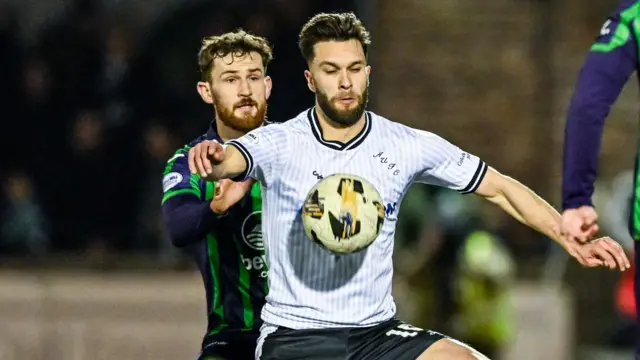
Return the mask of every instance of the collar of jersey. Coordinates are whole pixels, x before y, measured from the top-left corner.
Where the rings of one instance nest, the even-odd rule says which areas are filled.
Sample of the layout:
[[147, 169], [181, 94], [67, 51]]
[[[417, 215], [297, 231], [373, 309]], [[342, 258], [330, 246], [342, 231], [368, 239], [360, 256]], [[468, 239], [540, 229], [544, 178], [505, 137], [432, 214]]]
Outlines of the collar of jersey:
[[222, 140], [219, 134], [218, 134], [216, 122], [214, 119], [210, 124], [210, 126], [206, 134], [206, 139], [209, 140], [217, 140], [218, 142], [222, 142]]
[[311, 107], [307, 112], [307, 116], [309, 120], [313, 135], [319, 143], [332, 149], [341, 151], [353, 149], [360, 145], [370, 133], [372, 125], [371, 118], [371, 114], [367, 111], [365, 111], [365, 125], [361, 131], [352, 139], [345, 143], [338, 141], [328, 141], [323, 138], [322, 131], [317, 115], [315, 107]]

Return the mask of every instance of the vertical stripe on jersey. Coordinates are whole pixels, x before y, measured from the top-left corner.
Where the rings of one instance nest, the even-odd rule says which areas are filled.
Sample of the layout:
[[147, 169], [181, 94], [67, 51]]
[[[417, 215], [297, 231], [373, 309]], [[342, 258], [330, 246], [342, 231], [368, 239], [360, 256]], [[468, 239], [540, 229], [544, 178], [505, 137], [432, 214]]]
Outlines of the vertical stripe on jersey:
[[[213, 291], [212, 308], [208, 310], [210, 314], [213, 313], [219, 317], [220, 322], [216, 327], [211, 330], [209, 334], [214, 334], [218, 332], [226, 326], [221, 295], [222, 289], [221, 289], [220, 266], [219, 245], [217, 237], [212, 233], [207, 234], [207, 247], [212, 279]], [[209, 201], [213, 198], [215, 185], [215, 182], [206, 182], [206, 200]]]
[[206, 182], [206, 187], [205, 200], [207, 201], [211, 201], [213, 198], [215, 186], [215, 182]]
[[[252, 330], [254, 322], [254, 314], [251, 295], [250, 293], [251, 281], [251, 275], [249, 271], [243, 263], [241, 254], [243, 253], [239, 239], [235, 243], [238, 251], [239, 267], [239, 285], [238, 289], [241, 298], [243, 309], [243, 317], [244, 325], [243, 330]], [[252, 261], [249, 257], [247, 261]], [[252, 188], [255, 187], [255, 183]]]
[[638, 149], [638, 154], [636, 160], [634, 186], [633, 202], [631, 224], [631, 230], [633, 239], [640, 242], [640, 145]]
[[[252, 212], [262, 211], [262, 189], [260, 183], [256, 182], [251, 188]], [[259, 284], [261, 280], [264, 284], [264, 295], [268, 294], [268, 278], [260, 278], [260, 273], [257, 273], [256, 282]], [[261, 309], [263, 304], [261, 303], [259, 304], [253, 304], [253, 308], [256, 309], [254, 316], [254, 325], [256, 322], [255, 317], [259, 317], [261, 312], [256, 310]], [[268, 273], [268, 266], [265, 260], [264, 265], [264, 271]], [[256, 293], [256, 298], [262, 298], [261, 294]], [[263, 236], [263, 242], [264, 240], [264, 234]]]
[[[249, 294], [250, 284], [251, 280], [249, 271], [244, 264], [242, 260], [242, 256], [238, 256], [239, 264], [239, 283], [238, 290], [241, 298], [243, 309], [243, 317], [244, 325], [243, 330], [251, 330], [253, 326], [254, 320], [254, 313], [252, 305], [250, 293]], [[241, 246], [238, 241], [234, 241], [237, 248], [239, 255], [242, 254]], [[248, 258], [248, 261], [251, 261], [251, 258]]]
[[221, 290], [220, 283], [221, 285], [220, 272], [220, 262], [217, 237], [212, 234], [207, 234], [207, 246], [211, 271], [213, 287], [213, 295], [212, 308], [208, 311], [217, 315], [220, 319], [220, 323], [215, 328], [211, 330], [210, 334], [214, 334], [218, 332], [226, 326], [221, 297]]
[[[251, 190], [251, 194], [253, 206], [253, 211], [262, 211], [262, 193], [261, 186], [257, 181], [253, 186]], [[268, 294], [269, 287], [268, 282], [268, 278], [263, 280], [264, 282], [264, 287], [265, 295]], [[265, 265], [266, 270], [264, 271], [268, 271], [268, 266], [265, 261], [264, 267]], [[264, 233], [263, 235], [263, 242], [264, 240]]]
[[252, 187], [251, 189], [251, 193], [253, 212], [262, 210], [262, 197], [260, 184], [256, 182]]

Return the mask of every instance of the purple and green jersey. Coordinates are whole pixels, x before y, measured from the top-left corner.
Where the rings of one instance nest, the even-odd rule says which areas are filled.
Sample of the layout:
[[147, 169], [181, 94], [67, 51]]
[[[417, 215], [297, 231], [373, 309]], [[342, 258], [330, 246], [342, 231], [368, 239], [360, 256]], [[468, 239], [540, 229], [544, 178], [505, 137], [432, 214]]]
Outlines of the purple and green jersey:
[[[591, 198], [594, 191], [594, 184], [597, 174], [597, 164], [604, 124], [612, 106], [630, 77], [638, 69], [640, 32], [640, 1], [623, 0], [605, 21], [581, 68], [569, 109], [565, 133], [562, 200], [563, 210], [577, 208], [584, 205], [592, 205]], [[635, 166], [635, 176], [631, 208], [630, 231], [635, 243], [635, 293], [636, 299], [640, 298], [640, 222], [640, 146]], [[639, 340], [635, 358], [640, 360], [640, 342]], [[636, 307], [640, 304], [637, 300]]]
[[[640, 31], [640, 1], [625, 0], [621, 2], [616, 10], [607, 18], [589, 52], [580, 72], [568, 112], [565, 133], [563, 179], [563, 209], [577, 208], [583, 205], [592, 205], [591, 199], [597, 174], [597, 165], [605, 119], [608, 115], [612, 106], [630, 77], [638, 68], [638, 43]], [[636, 186], [631, 230], [633, 238], [640, 241], [640, 187]], [[640, 182], [636, 174], [636, 184], [640, 186]]]
[[225, 214], [221, 216], [214, 214], [209, 205], [214, 195], [215, 183], [205, 181], [196, 175], [190, 173], [187, 157], [189, 148], [205, 140], [217, 140], [222, 142], [216, 131], [214, 124], [207, 133], [177, 151], [167, 164], [164, 172], [162, 208], [166, 227], [174, 245], [185, 248], [192, 254], [202, 275], [206, 292], [208, 315], [208, 329], [202, 346], [207, 347], [210, 338], [222, 333], [228, 334], [258, 331], [262, 323], [260, 315], [268, 291], [267, 272], [261, 226], [262, 197], [259, 183], [254, 184], [250, 192]]

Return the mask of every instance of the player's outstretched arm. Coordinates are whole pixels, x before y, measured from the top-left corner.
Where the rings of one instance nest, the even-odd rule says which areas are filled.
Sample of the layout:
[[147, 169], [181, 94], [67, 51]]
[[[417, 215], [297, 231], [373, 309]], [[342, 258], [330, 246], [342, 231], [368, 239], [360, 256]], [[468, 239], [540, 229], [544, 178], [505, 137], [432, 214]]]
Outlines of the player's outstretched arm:
[[245, 159], [237, 148], [233, 145], [225, 146], [214, 140], [208, 140], [200, 143], [193, 147], [189, 151], [188, 158], [189, 168], [192, 174], [199, 174], [204, 180], [211, 181], [215, 181], [237, 177], [246, 171], [247, 164]]
[[584, 230], [589, 228], [593, 234], [598, 231], [598, 215], [593, 206], [591, 199], [597, 174], [598, 157], [605, 120], [612, 106], [630, 77], [638, 66], [637, 25], [635, 27], [637, 7], [640, 1], [634, 0], [622, 0], [604, 23], [581, 68], [567, 114], [563, 157], [562, 206], [564, 211], [562, 225], [563, 233], [575, 241], [583, 242], [591, 238]]
[[548, 203], [527, 187], [514, 179], [499, 173], [490, 167], [475, 193], [499, 206], [516, 219], [526, 225], [549, 237], [558, 243], [584, 266], [592, 267], [605, 265], [612, 268], [619, 267], [622, 271], [630, 267], [629, 262], [622, 248], [616, 242], [609, 238], [603, 238], [586, 244], [568, 243], [564, 241], [560, 229], [561, 215]]

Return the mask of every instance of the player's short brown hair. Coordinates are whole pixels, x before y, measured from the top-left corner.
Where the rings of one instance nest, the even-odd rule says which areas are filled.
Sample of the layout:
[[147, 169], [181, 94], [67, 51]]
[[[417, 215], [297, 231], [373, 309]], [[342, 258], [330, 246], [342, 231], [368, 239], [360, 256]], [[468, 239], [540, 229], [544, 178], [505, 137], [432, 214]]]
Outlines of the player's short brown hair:
[[303, 56], [307, 62], [311, 62], [315, 56], [314, 51], [314, 47], [317, 43], [327, 41], [346, 41], [354, 39], [358, 40], [362, 46], [366, 57], [368, 48], [371, 43], [370, 34], [353, 12], [347, 13], [321, 13], [316, 15], [307, 22], [303, 27], [299, 35], [299, 48]]
[[243, 56], [252, 52], [256, 52], [261, 56], [263, 65], [266, 72], [267, 66], [272, 59], [272, 49], [268, 42], [265, 38], [248, 33], [241, 29], [232, 32], [228, 32], [218, 36], [211, 36], [203, 38], [201, 47], [198, 56], [198, 63], [201, 74], [202, 81], [209, 81], [214, 59], [224, 57], [230, 54], [237, 56]]

